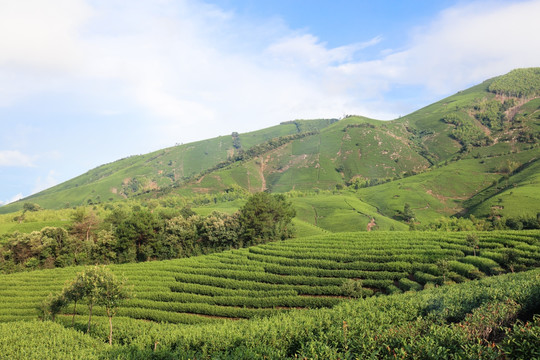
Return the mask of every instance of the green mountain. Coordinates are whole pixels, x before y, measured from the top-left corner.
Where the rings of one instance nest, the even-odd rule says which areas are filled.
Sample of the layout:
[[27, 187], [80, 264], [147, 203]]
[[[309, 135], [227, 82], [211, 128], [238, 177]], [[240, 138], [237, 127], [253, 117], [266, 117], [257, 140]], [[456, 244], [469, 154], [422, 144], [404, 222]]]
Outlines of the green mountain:
[[145, 155], [131, 157], [98, 167], [80, 176], [15, 203], [0, 208], [0, 214], [20, 210], [24, 202], [33, 202], [52, 209], [137, 197], [157, 197], [173, 194], [188, 196], [195, 194], [210, 194], [241, 188], [250, 192], [264, 191], [304, 193], [293, 198], [302, 226], [315, 226], [332, 231], [340, 227], [339, 222], [329, 222], [328, 217], [342, 217], [348, 231], [362, 230], [376, 226], [381, 229], [399, 229], [403, 224], [397, 221], [405, 203], [409, 204], [417, 220], [423, 223], [435, 220], [442, 216], [473, 214], [477, 216], [535, 216], [540, 210], [539, 168], [540, 112], [540, 68], [516, 69], [506, 75], [494, 78], [393, 121], [380, 121], [358, 116], [350, 116], [340, 120], [295, 120], [251, 133], [230, 135], [169, 148]]

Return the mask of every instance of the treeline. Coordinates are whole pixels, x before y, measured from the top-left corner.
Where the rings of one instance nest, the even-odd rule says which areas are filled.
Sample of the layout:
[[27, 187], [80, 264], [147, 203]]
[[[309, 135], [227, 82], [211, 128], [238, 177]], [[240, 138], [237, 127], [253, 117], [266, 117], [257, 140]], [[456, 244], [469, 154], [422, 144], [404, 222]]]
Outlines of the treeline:
[[424, 225], [414, 224], [415, 223], [410, 224], [410, 230], [449, 231], [482, 231], [505, 230], [525, 230], [540, 229], [540, 213], [538, 213], [536, 217], [532, 216], [503, 217], [497, 216], [493, 216], [490, 218], [477, 218], [472, 215], [468, 218], [447, 217], [443, 217], [436, 221]]
[[0, 271], [6, 273], [36, 269], [95, 264], [125, 263], [188, 257], [233, 248], [238, 248], [292, 237], [293, 231], [291, 221], [295, 214], [292, 204], [282, 195], [273, 195], [265, 193], [259, 193], [250, 197], [244, 207], [232, 215], [214, 212], [207, 216], [196, 215], [189, 207], [179, 208], [151, 208], [139, 205], [132, 205], [128, 207], [115, 207], [104, 216], [99, 216], [96, 212], [80, 207], [72, 216], [72, 224], [69, 228], [55, 227], [46, 227], [41, 230], [28, 233], [15, 233], [4, 236], [0, 250]]
[[489, 85], [488, 90], [491, 92], [502, 95], [520, 97], [531, 97], [540, 95], [540, 68], [527, 68], [523, 69], [516, 69], [507, 74], [496, 79]]

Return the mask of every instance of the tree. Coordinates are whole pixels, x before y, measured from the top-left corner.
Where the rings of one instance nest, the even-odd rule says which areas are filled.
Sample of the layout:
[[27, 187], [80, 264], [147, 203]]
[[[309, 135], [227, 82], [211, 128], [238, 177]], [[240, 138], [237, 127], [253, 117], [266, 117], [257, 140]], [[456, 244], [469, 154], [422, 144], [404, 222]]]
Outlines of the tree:
[[158, 238], [157, 235], [161, 230], [162, 226], [158, 218], [149, 210], [141, 208], [134, 208], [130, 216], [128, 217], [117, 226], [116, 233], [118, 240], [118, 246], [117, 250], [120, 262], [145, 261], [154, 254], [153, 249]]
[[40, 311], [40, 316], [42, 320], [46, 320], [50, 319], [54, 322], [56, 315], [67, 305], [66, 298], [61, 294], [53, 295], [51, 292], [48, 297], [42, 302], [38, 310]]
[[86, 298], [89, 309], [89, 316], [87, 332], [90, 332], [91, 323], [93, 308], [96, 304], [104, 306], [109, 320], [109, 342], [112, 346], [112, 334], [113, 330], [112, 319], [116, 312], [121, 301], [131, 298], [131, 292], [126, 286], [126, 278], [119, 279], [108, 269], [104, 266], [95, 266], [86, 268], [83, 272], [76, 274], [75, 279], [68, 283], [60, 294], [55, 296], [51, 295], [43, 302], [42, 309], [44, 316], [52, 316], [53, 321], [56, 314], [67, 304], [72, 301], [74, 302], [74, 311], [72, 321], [73, 327], [76, 310], [76, 306], [78, 301]]
[[408, 203], [405, 203], [404, 205], [403, 216], [404, 220], [408, 222], [414, 221], [415, 215], [413, 211]]
[[92, 258], [99, 263], [103, 264], [107, 264], [115, 262], [117, 255], [116, 250], [115, 252], [117, 242], [116, 238], [113, 232], [109, 230], [100, 230], [96, 236], [96, 242], [94, 248], [92, 252]]
[[178, 216], [165, 222], [163, 234], [160, 243], [161, 247], [158, 254], [162, 258], [173, 258], [177, 257], [190, 256], [196, 253], [195, 247], [197, 238], [197, 229], [195, 223], [198, 222], [199, 216], [192, 216], [187, 219], [182, 216]]
[[82, 275], [82, 273], [78, 273], [75, 279], [70, 282], [64, 287], [63, 292], [64, 297], [67, 303], [74, 302], [74, 306], [72, 318], [72, 326], [74, 326], [75, 317], [76, 315], [77, 303], [85, 297], [87, 291], [86, 288], [85, 279]]
[[109, 270], [104, 267], [99, 267], [98, 273], [99, 277], [97, 283], [99, 296], [98, 297], [97, 303], [104, 306], [109, 320], [109, 344], [112, 345], [112, 337], [113, 329], [112, 318], [116, 313], [119, 305], [122, 301], [131, 298], [131, 293], [126, 286], [126, 279], [124, 278], [119, 279]]
[[36, 212], [42, 209], [39, 204], [27, 202], [23, 204], [23, 212]]
[[479, 241], [478, 237], [476, 233], [471, 233], [467, 235], [466, 238], [467, 245], [473, 249], [473, 255], [476, 256], [476, 249], [479, 249]]
[[439, 260], [438, 260], [436, 264], [439, 270], [442, 274], [443, 278], [443, 285], [446, 281], [446, 279], [450, 271], [450, 265], [448, 261], [449, 260], [441, 259]]
[[88, 306], [89, 312], [89, 318], [87, 327], [87, 331], [89, 334], [90, 330], [93, 310], [93, 307], [100, 295], [99, 286], [100, 268], [99, 266], [95, 266], [86, 268], [80, 275], [80, 283], [77, 285], [81, 287], [80, 291], [85, 295], [83, 297], [87, 299]]
[[238, 244], [238, 237], [240, 226], [237, 214], [231, 215], [214, 211], [208, 216], [198, 223], [198, 231], [200, 238], [205, 246], [213, 248], [222, 248], [233, 247]]
[[255, 194], [250, 197], [244, 207], [240, 209], [239, 220], [242, 225], [241, 238], [245, 245], [250, 245], [262, 243], [275, 240], [280, 240], [292, 237], [293, 231], [291, 222], [296, 213], [290, 201], [286, 200], [285, 196], [280, 194], [276, 195], [261, 192]]
[[89, 241], [91, 236], [98, 227], [101, 221], [93, 211], [88, 211], [83, 207], [79, 207], [72, 216], [73, 223], [71, 227], [71, 233], [82, 241], [84, 240]]
[[514, 273], [516, 265], [518, 264], [519, 256], [518, 252], [513, 248], [505, 248], [503, 251], [502, 261], [502, 265], [506, 266], [512, 273]]

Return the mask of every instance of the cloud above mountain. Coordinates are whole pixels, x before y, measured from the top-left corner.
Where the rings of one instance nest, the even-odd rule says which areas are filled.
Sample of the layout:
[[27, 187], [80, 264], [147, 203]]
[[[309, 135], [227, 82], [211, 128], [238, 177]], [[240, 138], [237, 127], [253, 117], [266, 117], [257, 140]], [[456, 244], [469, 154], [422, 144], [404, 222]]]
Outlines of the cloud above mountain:
[[[72, 163], [90, 148], [95, 162], [78, 162], [95, 166], [115, 159], [116, 154], [136, 154], [175, 144], [221, 135], [258, 129], [296, 118], [340, 117], [346, 114], [358, 114], [381, 119], [392, 119], [435, 101], [441, 97], [517, 67], [540, 65], [540, 47], [535, 42], [540, 29], [536, 16], [540, 11], [540, 1], [487, 1], [461, 2], [437, 14], [429, 21], [409, 28], [406, 43], [386, 47], [385, 35], [359, 37], [355, 43], [332, 47], [318, 34], [294, 26], [277, 17], [251, 19], [207, 2], [193, 0], [159, 1], [17, 0], [0, 0], [0, 33], [9, 35], [0, 37], [0, 107], [9, 115], [1, 118], [2, 126], [30, 128], [19, 139], [0, 134], [0, 141], [11, 146], [0, 150], [0, 166], [39, 166], [44, 180], [52, 169], [60, 180], [68, 172], [60, 170], [59, 160], [66, 164]], [[57, 152], [56, 162], [28, 157], [43, 152]], [[23, 112], [39, 107], [30, 114]]]

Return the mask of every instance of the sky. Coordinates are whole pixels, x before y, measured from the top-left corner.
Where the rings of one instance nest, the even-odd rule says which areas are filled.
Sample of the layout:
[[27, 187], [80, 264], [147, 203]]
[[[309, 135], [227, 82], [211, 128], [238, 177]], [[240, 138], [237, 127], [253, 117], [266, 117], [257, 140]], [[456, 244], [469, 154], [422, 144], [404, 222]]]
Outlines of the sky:
[[352, 114], [387, 120], [397, 118], [489, 78], [506, 73], [514, 68], [540, 66], [540, 0], [529, 1], [331, 0], [0, 0], [0, 205], [20, 199], [70, 179], [100, 165], [132, 155], [143, 154], [167, 147], [232, 133], [253, 131], [295, 119], [336, 118]]

